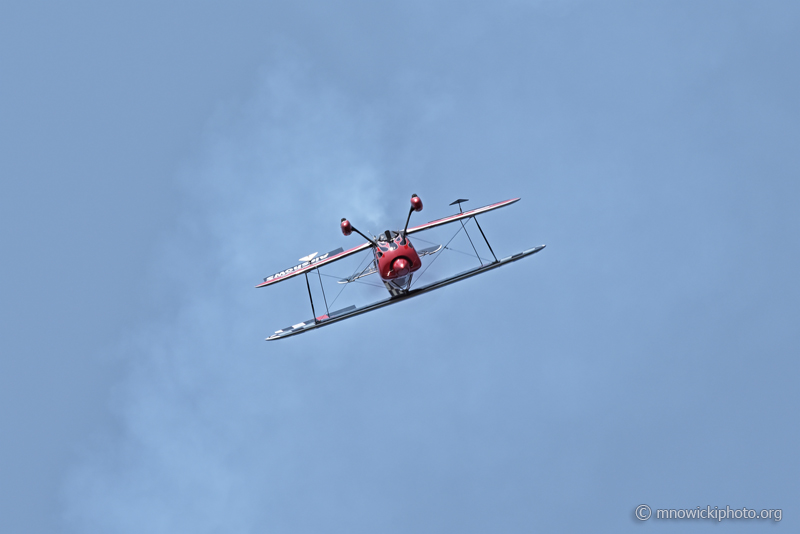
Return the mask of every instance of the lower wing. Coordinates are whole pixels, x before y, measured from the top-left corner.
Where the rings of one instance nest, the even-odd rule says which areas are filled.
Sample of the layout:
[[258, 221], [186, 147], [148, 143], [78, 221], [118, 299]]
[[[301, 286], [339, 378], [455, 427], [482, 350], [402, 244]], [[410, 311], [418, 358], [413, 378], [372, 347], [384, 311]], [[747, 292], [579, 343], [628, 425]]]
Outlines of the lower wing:
[[546, 245], [540, 245], [492, 263], [468, 270], [451, 277], [409, 291], [398, 296], [389, 298], [361, 307], [352, 306], [278, 330], [265, 340], [276, 340], [302, 333], [384, 307], [440, 288], [502, 266], [509, 264], [536, 253], [544, 249]]

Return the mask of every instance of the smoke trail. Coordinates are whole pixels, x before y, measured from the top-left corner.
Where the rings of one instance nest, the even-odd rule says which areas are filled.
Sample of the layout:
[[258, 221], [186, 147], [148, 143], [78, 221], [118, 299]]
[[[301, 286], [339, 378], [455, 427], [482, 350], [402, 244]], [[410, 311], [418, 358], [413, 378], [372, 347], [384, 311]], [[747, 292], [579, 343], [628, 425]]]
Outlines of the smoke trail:
[[[256, 526], [282, 506], [281, 481], [288, 480], [293, 469], [292, 440], [276, 444], [275, 436], [302, 402], [291, 382], [308, 362], [297, 360], [290, 366], [269, 351], [301, 355], [307, 344], [284, 345], [278, 350], [262, 341], [268, 327], [285, 322], [288, 311], [275, 306], [287, 293], [283, 288], [268, 295], [252, 288], [262, 274], [337, 237], [341, 213], [373, 225], [380, 219], [381, 172], [378, 128], [365, 111], [334, 92], [317, 87], [309, 74], [295, 67], [265, 76], [257, 94], [246, 104], [222, 106], [206, 130], [208, 153], [186, 167], [179, 178], [183, 199], [173, 228], [167, 230], [153, 269], [153, 297], [163, 309], [153, 323], [136, 328], [119, 346], [128, 368], [111, 401], [119, 428], [108, 430], [72, 471], [64, 487], [67, 523], [78, 532], [262, 532]], [[307, 430], [297, 428], [297, 440], [311, 438]]]

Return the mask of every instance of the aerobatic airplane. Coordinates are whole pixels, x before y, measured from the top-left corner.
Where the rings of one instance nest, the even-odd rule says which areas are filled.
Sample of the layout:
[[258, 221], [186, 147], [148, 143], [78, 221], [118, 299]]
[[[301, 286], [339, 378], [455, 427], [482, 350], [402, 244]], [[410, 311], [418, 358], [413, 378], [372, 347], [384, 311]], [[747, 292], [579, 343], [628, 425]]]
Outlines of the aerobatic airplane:
[[[315, 329], [398, 302], [511, 263], [540, 251], [546, 246], [541, 245], [498, 260], [477, 220], [478, 215], [516, 203], [520, 198], [507, 200], [465, 212], [461, 208], [461, 204], [469, 199], [458, 199], [449, 205], [458, 204], [460, 213], [408, 229], [411, 213], [422, 211], [422, 201], [415, 193], [411, 198], [411, 205], [405, 226], [401, 231], [386, 230], [383, 235], [369, 237], [357, 229], [345, 218], [341, 219], [341, 231], [347, 237], [354, 231], [368, 241], [346, 251], [340, 248], [321, 255], [314, 253], [299, 259], [301, 263], [265, 278], [256, 288], [265, 287], [301, 274], [305, 275], [310, 300], [314, 318], [279, 330], [266, 340], [280, 339]], [[414, 246], [409, 236], [413, 234], [451, 223], [460, 222], [461, 227], [456, 234], [463, 229], [472, 243], [464, 223], [465, 218], [474, 220], [495, 261], [484, 264], [477, 252], [481, 265], [458, 274], [421, 287], [412, 288], [412, 277], [422, 266], [421, 258], [441, 251], [443, 247], [439, 245], [418, 250]], [[373, 260], [361, 271], [354, 272], [350, 277], [340, 280], [339, 284], [348, 284], [368, 275], [377, 274], [390, 294], [388, 298], [362, 307], [352, 306], [328, 313], [326, 297], [322, 288], [327, 313], [320, 316], [316, 315], [308, 277], [308, 273], [347, 257], [368, 249], [372, 250]]]

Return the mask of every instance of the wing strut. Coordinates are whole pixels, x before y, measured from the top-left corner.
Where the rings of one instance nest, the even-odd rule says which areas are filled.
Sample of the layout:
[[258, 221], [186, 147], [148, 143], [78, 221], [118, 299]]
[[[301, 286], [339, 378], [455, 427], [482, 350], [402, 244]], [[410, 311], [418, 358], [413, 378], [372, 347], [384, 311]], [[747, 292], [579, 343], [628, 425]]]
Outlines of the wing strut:
[[[477, 220], [476, 215], [470, 218], [472, 218], [476, 223], [488, 247], [494, 258], [495, 262], [498, 262], [497, 258], [492, 249], [484, 233]], [[465, 227], [463, 220], [460, 221], [469, 240], [473, 248], [481, 263], [483, 266], [482, 260], [476, 250], [474, 245]], [[466, 202], [470, 199], [462, 199], [460, 198], [450, 204], [451, 206], [457, 203], [461, 214], [463, 211], [461, 205], [462, 202]]]
[[330, 317], [330, 313], [328, 308], [326, 296], [324, 291], [324, 287], [321, 281], [321, 275], [319, 269], [316, 269], [318, 273], [318, 276], [323, 295], [324, 303], [325, 301], [326, 313]]
[[[314, 322], [316, 323], [320, 322], [316, 315], [315, 309], [314, 307], [312, 294], [310, 290], [310, 286], [307, 273], [304, 273], [306, 279], [308, 292], [313, 315], [314, 313]], [[326, 311], [326, 315], [322, 317], [323, 320], [331, 316], [328, 308], [327, 301], [324, 290], [324, 286], [321, 281], [321, 275], [318, 268], [314, 270], [316, 270], [318, 274], [319, 279], [325, 305]]]
[[488, 241], [478, 222], [476, 217], [473, 217], [486, 243], [496, 262], [498, 261]]
[[[465, 225], [463, 221], [463, 220], [458, 221], [460, 222], [468, 238], [468, 239], [480, 262], [481, 266], [483, 266], [483, 263], [481, 258], [479, 254], [478, 254], [473, 242], [472, 243], [471, 237], [466, 229]], [[460, 209], [460, 205], [459, 203], [459, 207]]]
[[310, 289], [310, 285], [308, 279], [307, 273], [304, 273], [306, 279], [308, 292], [312, 309], [312, 311], [314, 319], [315, 324], [318, 322], [314, 308], [312, 295]]

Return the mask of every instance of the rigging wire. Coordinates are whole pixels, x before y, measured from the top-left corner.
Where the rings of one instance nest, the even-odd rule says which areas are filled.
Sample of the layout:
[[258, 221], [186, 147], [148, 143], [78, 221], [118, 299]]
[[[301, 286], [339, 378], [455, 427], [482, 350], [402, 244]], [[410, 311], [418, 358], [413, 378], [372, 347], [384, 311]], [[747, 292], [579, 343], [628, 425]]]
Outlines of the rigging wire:
[[[332, 302], [330, 306], [332, 307], [333, 305], [347, 286], [349, 284], [344, 284], [342, 288]], [[359, 263], [358, 267], [354, 270], [352, 275], [351, 276], [355, 275], [362, 266], [364, 262], [368, 257], [368, 255], [365, 255], [364, 259]], [[368, 253], [371, 252], [371, 249], [368, 249]], [[365, 282], [361, 282], [364, 283], [369, 285], [369, 284]], [[330, 275], [326, 275], [324, 276], [328, 276]]]
[[[472, 257], [473, 255], [463, 251], [449, 247], [449, 245], [453, 240], [462, 230], [467, 231], [462, 220], [461, 223], [461, 227], [442, 248], [448, 250]], [[384, 286], [359, 280], [353, 280], [344, 285], [333, 300], [330, 305], [332, 307], [349, 283], [359, 283], [370, 286], [380, 288]], [[434, 257], [431, 261], [409, 287], [409, 288], [420, 280], [427, 270], [438, 258], [441, 254]], [[369, 255], [367, 254], [358, 265], [349, 278], [356, 275], [359, 271]], [[433, 245], [437, 245], [437, 244], [414, 235], [414, 239], [426, 243]], [[323, 273], [317, 268], [318, 275], [334, 278], [341, 279], [340, 277]], [[475, 249], [477, 259], [489, 262], [490, 260], [481, 257]], [[360, 272], [363, 273], [369, 267], [367, 266]], [[472, 245], [475, 250], [474, 243], [473, 245]], [[470, 243], [472, 244], [471, 238]]]
[[[444, 246], [443, 249], [445, 249], [465, 255], [472, 257], [474, 255], [451, 247]], [[416, 241], [421, 241], [428, 244], [433, 245], [438, 245], [439, 243], [428, 241], [419, 237], [415, 235], [413, 238]], [[478, 256], [481, 260], [483, 260], [488, 262], [492, 262], [486, 258]]]
[[[414, 282], [418, 282], [428, 269], [441, 255], [441, 254], [435, 257], [425, 268], [416, 280], [409, 285], [409, 290]], [[444, 247], [446, 249], [450, 243], [464, 228], [462, 227], [454, 234]]]
[[471, 239], [471, 238], [466, 230], [463, 220], [459, 220], [471, 244], [473, 249], [481, 264], [482, 265], [483, 265], [483, 261], [481, 260], [479, 255]]
[[[372, 283], [359, 280], [353, 280], [347, 283], [359, 283], [372, 286], [373, 287], [383, 288], [384, 286]], [[334, 278], [338, 280], [342, 280], [342, 277], [333, 275], [329, 275], [322, 272], [322, 276], [325, 276], [330, 278]]]

